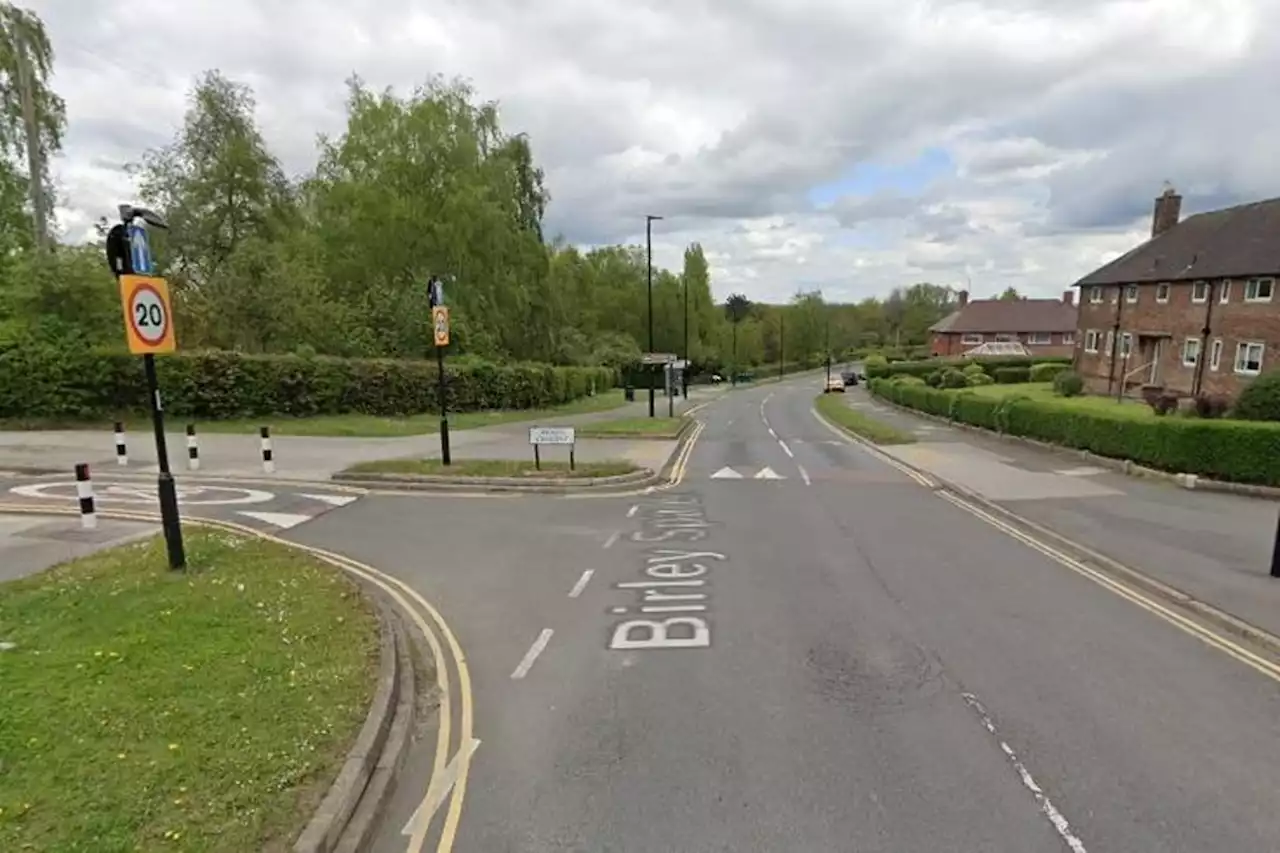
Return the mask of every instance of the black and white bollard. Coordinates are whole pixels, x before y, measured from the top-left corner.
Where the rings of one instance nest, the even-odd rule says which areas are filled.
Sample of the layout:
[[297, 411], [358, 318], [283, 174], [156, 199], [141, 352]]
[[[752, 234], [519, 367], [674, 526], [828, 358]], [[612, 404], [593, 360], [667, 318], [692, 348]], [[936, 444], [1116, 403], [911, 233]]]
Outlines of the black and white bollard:
[[75, 467], [76, 488], [81, 518], [81, 528], [87, 530], [91, 530], [97, 528], [97, 522], [93, 488], [90, 478], [89, 466], [85, 463], [78, 463]]
[[194, 424], [188, 424], [186, 428], [186, 440], [188, 456], [188, 469], [191, 471], [197, 471], [200, 466], [198, 441]]
[[269, 474], [274, 473], [275, 469], [269, 426], [261, 426], [260, 430], [262, 461], [264, 472]]
[[120, 466], [128, 466], [128, 458], [125, 437], [124, 424], [121, 422], [115, 422], [114, 427], [114, 434], [117, 464]]

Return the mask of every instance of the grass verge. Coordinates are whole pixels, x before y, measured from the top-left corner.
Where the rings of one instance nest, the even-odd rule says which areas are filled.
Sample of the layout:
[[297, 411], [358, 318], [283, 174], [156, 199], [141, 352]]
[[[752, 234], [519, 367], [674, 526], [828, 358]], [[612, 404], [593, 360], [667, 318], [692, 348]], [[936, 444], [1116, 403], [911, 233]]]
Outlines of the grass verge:
[[643, 417], [621, 418], [590, 423], [577, 428], [576, 433], [579, 438], [621, 438], [636, 437], [662, 439], [676, 439], [687, 422], [685, 417]]
[[1128, 400], [1118, 403], [1115, 398], [1093, 395], [1084, 395], [1073, 397], [1062, 397], [1054, 394], [1052, 383], [1020, 383], [978, 386], [967, 389], [962, 389], [984, 397], [999, 399], [1012, 395], [1023, 396], [1042, 403], [1048, 403], [1066, 410], [1075, 410], [1139, 420], [1152, 420], [1157, 417], [1151, 408], [1141, 401]]
[[640, 471], [638, 466], [625, 460], [613, 461], [578, 462], [571, 472], [567, 461], [542, 461], [540, 471], [531, 459], [458, 459], [447, 467], [438, 459], [387, 459], [362, 462], [344, 470], [345, 474], [385, 473], [436, 476], [525, 478], [561, 478], [566, 479], [616, 476]]
[[[211, 433], [256, 434], [261, 425], [270, 425], [274, 435], [357, 437], [399, 437], [435, 433], [439, 428], [439, 414], [425, 413], [400, 417], [392, 417], [352, 413], [303, 417], [270, 416], [214, 421], [202, 421], [172, 416], [168, 420], [170, 429], [181, 430], [187, 422], [195, 422], [199, 431]], [[450, 431], [555, 417], [610, 411], [626, 404], [622, 390], [611, 390], [592, 397], [586, 397], [555, 407], [526, 410], [498, 410], [449, 414]], [[96, 429], [109, 430], [114, 420], [122, 420], [133, 431], [150, 430], [150, 415], [130, 414], [119, 418], [96, 420], [0, 419], [0, 430]]]
[[0, 660], [0, 850], [190, 851], [238, 853], [249, 850], [286, 851], [332, 782], [368, 711], [378, 667], [378, 620], [356, 588], [334, 568], [281, 545], [193, 528], [187, 534], [188, 572], [170, 572], [161, 538], [115, 548], [0, 586], [0, 639], [16, 644]]
[[912, 443], [916, 441], [914, 435], [884, 422], [876, 420], [848, 406], [841, 397], [834, 394], [819, 394], [815, 400], [815, 408], [823, 417], [847, 431], [878, 445], [887, 445]]

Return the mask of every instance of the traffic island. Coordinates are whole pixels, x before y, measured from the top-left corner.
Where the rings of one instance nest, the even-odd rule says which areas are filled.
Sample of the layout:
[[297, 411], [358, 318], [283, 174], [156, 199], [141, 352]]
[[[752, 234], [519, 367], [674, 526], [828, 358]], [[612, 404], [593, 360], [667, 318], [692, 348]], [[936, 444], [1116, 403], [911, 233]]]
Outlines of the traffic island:
[[282, 545], [225, 532], [192, 529], [187, 537], [188, 570], [169, 571], [162, 538], [121, 546], [0, 586], [0, 830], [0, 849], [169, 850], [237, 851], [287, 848], [309, 836], [329, 839], [312, 849], [332, 850], [381, 759], [407, 666], [395, 664], [404, 640], [346, 575], [310, 555]]
[[577, 437], [591, 439], [632, 439], [677, 440], [692, 426], [693, 420], [685, 416], [648, 418], [644, 417], [623, 418], [601, 421], [585, 424], [576, 428]]
[[914, 435], [885, 422], [870, 417], [850, 407], [843, 398], [821, 393], [815, 398], [814, 407], [817, 413], [846, 432], [860, 439], [879, 445], [893, 445], [914, 443], [916, 440]]
[[626, 460], [609, 460], [577, 463], [571, 467], [568, 462], [544, 460], [537, 464], [531, 459], [456, 459], [447, 467], [438, 459], [387, 459], [358, 463], [333, 476], [333, 480], [386, 488], [432, 489], [480, 489], [496, 491], [567, 491], [640, 486], [655, 481], [657, 474]]

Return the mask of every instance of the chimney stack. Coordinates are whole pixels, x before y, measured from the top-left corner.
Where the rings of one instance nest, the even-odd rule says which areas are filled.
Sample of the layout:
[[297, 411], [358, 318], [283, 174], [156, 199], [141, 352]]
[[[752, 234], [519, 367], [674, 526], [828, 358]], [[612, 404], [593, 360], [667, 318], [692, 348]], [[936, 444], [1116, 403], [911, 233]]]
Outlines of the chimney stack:
[[963, 308], [966, 306], [969, 300], [969, 294], [967, 290], [961, 290], [958, 294], [959, 307]]
[[1155, 201], [1152, 224], [1152, 238], [1159, 236], [1179, 224], [1182, 196], [1177, 193], [1172, 185], [1166, 184], [1164, 191]]
[[1062, 299], [1063, 304], [1069, 306], [1074, 306], [1074, 301], [1075, 293], [1074, 289], [1068, 289], [1063, 292]]

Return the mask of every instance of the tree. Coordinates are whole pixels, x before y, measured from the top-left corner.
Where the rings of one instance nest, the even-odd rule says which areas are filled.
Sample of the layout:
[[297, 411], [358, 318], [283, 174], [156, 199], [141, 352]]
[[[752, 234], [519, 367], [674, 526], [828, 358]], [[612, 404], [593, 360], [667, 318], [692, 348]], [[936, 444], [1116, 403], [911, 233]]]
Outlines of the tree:
[[751, 308], [751, 302], [746, 296], [739, 293], [729, 295], [725, 303], [725, 314], [732, 327], [732, 344], [731, 383], [735, 385], [738, 372], [738, 356], [737, 347], [739, 326], [749, 315]]
[[997, 298], [1002, 301], [1017, 301], [1024, 298], [1017, 290], [1014, 286], [1010, 286]]
[[0, 109], [0, 148], [4, 154], [26, 159], [29, 193], [36, 246], [44, 248], [49, 240], [49, 211], [53, 208], [48, 169], [51, 157], [60, 150], [65, 123], [65, 103], [48, 85], [53, 65], [53, 50], [42, 21], [34, 12], [16, 7], [11, 2], [0, 2]]

